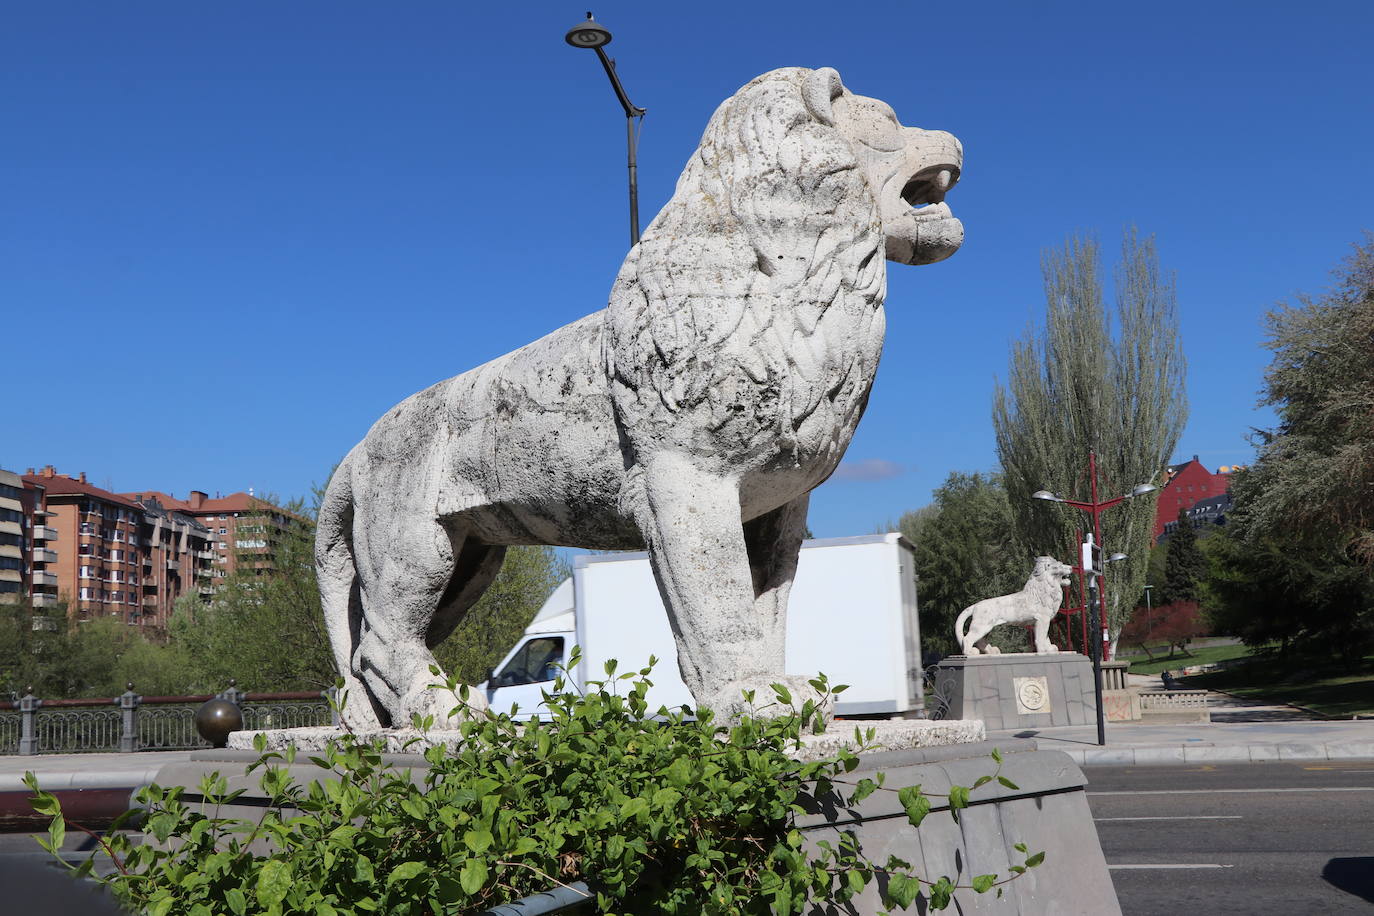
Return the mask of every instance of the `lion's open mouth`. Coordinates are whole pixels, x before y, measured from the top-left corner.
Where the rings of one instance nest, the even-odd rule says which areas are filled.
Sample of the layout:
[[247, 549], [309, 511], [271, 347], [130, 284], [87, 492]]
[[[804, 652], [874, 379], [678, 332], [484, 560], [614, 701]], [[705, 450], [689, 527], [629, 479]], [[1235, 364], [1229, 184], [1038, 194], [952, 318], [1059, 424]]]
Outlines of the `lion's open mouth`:
[[901, 198], [915, 210], [914, 216], [919, 220], [945, 218], [950, 216], [950, 210], [944, 203], [945, 194], [957, 183], [959, 176], [959, 168], [951, 165], [937, 165], [922, 170], [908, 180], [900, 192]]

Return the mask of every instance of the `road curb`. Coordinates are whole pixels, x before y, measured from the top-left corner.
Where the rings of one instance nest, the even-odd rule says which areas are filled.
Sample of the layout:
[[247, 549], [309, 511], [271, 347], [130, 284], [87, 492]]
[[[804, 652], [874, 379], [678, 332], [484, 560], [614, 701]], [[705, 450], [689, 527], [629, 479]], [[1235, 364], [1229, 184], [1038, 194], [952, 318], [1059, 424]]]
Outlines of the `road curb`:
[[1334, 743], [1294, 743], [1259, 745], [1230, 745], [1218, 746], [1206, 744], [1142, 747], [1058, 748], [1081, 766], [1127, 766], [1176, 765], [1190, 763], [1219, 763], [1265, 762], [1295, 760], [1332, 760], [1374, 758], [1374, 741]]

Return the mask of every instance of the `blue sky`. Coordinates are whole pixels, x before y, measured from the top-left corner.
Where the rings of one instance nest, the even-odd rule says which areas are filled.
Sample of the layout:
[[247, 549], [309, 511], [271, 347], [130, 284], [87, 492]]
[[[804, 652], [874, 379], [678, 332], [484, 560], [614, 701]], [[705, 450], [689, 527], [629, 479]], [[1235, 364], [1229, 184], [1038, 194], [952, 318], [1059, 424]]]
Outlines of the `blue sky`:
[[[385, 409], [414, 391], [506, 352], [602, 306], [626, 247], [624, 120], [593, 54], [563, 44], [583, 5], [328, 2], [10, 4], [0, 47], [0, 297], [8, 375], [21, 391], [0, 428], [0, 468], [52, 465], [120, 490], [307, 492]], [[714, 106], [753, 76], [778, 66], [836, 66], [851, 90], [889, 100], [906, 124], [952, 131], [965, 143], [964, 177], [948, 201], [967, 226], [965, 248], [941, 265], [889, 268], [888, 342], [871, 406], [840, 472], [813, 495], [811, 527], [822, 537], [861, 533], [922, 504], [950, 471], [995, 468], [989, 407], [995, 378], [1005, 375], [1009, 342], [1042, 314], [1039, 253], [1074, 232], [1096, 232], [1111, 258], [1126, 223], [1157, 235], [1164, 267], [1176, 271], [1192, 414], [1177, 454], [1214, 466], [1248, 460], [1247, 431], [1270, 420], [1254, 406], [1265, 363], [1261, 315], [1278, 300], [1324, 287], [1330, 269], [1374, 220], [1374, 115], [1367, 55], [1374, 5], [1362, 3], [961, 3], [598, 3], [629, 96], [647, 110], [640, 151], [643, 223], [666, 201]]]

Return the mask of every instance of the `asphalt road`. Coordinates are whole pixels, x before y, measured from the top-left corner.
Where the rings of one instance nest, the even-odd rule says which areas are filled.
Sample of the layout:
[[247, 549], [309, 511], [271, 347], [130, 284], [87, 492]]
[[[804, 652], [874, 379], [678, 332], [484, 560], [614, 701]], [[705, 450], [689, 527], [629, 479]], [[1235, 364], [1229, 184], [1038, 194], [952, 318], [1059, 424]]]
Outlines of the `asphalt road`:
[[1128, 916], [1186, 913], [1225, 914], [1281, 914], [1374, 913], [1374, 760], [1356, 760], [1140, 767], [1086, 767], [1088, 800], [1123, 911]]

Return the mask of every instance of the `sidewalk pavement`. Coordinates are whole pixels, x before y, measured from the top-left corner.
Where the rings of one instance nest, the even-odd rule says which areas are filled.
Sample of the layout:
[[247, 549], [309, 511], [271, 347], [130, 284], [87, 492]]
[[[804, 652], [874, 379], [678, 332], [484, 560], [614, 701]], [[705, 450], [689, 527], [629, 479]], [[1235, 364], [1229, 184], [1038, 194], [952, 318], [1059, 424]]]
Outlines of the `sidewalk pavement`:
[[[1065, 751], [1079, 765], [1158, 765], [1195, 763], [1374, 758], [1374, 720], [1321, 720], [1299, 708], [1254, 704], [1218, 693], [1209, 695], [1213, 723], [1155, 724], [1148, 722], [1106, 722], [1106, 746], [1097, 746], [1095, 725], [1029, 729], [989, 730], [988, 738], [1024, 737], [1036, 739], [1040, 748]], [[20, 756], [0, 756], [0, 792], [25, 791], [21, 778], [26, 770], [35, 771], [44, 790], [133, 788], [150, 783], [163, 765], [188, 761], [191, 751]]]
[[[1079, 765], [1160, 765], [1197, 763], [1374, 758], [1374, 720], [1326, 720], [1300, 707], [1264, 704], [1209, 691], [1208, 702], [1212, 723], [1154, 724], [1148, 718], [1142, 722], [1107, 722], [1105, 728], [1106, 746], [1098, 746], [1096, 725], [991, 731], [989, 737], [1034, 737], [1041, 749], [1063, 750]], [[1162, 690], [1160, 677], [1130, 675], [1130, 686]]]

